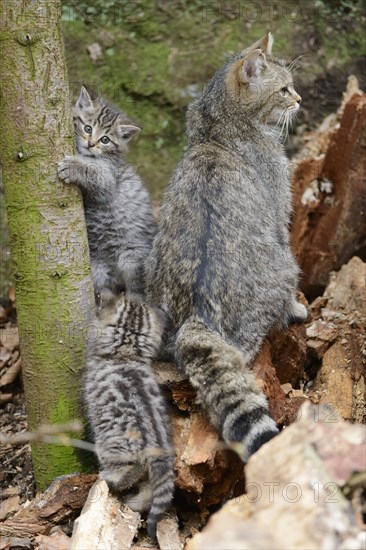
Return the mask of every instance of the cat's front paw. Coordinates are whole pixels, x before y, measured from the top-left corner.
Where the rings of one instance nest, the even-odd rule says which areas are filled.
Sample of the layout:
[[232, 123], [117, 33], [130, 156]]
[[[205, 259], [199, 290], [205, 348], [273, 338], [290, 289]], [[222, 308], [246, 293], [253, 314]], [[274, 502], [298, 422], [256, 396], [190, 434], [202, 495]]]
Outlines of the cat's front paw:
[[66, 156], [63, 160], [58, 163], [58, 171], [57, 169], [58, 176], [63, 182], [68, 183], [76, 183], [78, 176], [78, 172], [81, 166], [81, 162], [79, 158], [75, 156]]

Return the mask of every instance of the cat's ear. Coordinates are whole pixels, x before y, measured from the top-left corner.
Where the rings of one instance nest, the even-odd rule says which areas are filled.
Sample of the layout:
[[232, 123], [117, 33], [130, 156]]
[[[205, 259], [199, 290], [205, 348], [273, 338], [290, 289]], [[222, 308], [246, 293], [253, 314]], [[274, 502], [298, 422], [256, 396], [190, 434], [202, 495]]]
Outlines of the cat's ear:
[[77, 101], [78, 104], [83, 108], [90, 108], [93, 106], [93, 102], [92, 98], [90, 94], [84, 85], [83, 85], [81, 89], [79, 97]]
[[127, 142], [129, 141], [136, 135], [141, 131], [141, 127], [135, 124], [130, 123], [132, 124], [119, 124], [119, 131], [122, 138]]
[[272, 34], [269, 30], [264, 36], [249, 47], [244, 50], [246, 52], [254, 50], [259, 49], [264, 53], [268, 55], [272, 55], [272, 50], [274, 39]]
[[260, 39], [259, 43], [259, 47], [261, 51], [269, 55], [272, 55], [272, 49], [274, 41], [273, 35], [272, 35], [270, 31], [269, 31]]
[[256, 49], [248, 54], [243, 61], [241, 69], [241, 77], [243, 81], [248, 83], [257, 81], [259, 77], [266, 65], [266, 61], [264, 56], [260, 49]]

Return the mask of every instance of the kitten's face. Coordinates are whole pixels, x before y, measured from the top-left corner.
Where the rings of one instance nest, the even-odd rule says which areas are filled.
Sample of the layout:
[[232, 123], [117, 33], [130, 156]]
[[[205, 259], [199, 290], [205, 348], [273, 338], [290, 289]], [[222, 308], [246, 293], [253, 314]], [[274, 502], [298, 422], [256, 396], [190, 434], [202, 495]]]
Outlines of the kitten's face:
[[98, 315], [98, 328], [95, 342], [99, 353], [111, 354], [116, 356], [131, 357], [138, 355], [145, 358], [151, 358], [156, 355], [159, 350], [164, 326], [163, 314], [159, 311], [151, 308], [139, 302], [133, 302], [125, 298], [123, 294], [118, 297], [113, 296], [109, 291], [102, 291], [101, 296], [101, 308]]
[[276, 123], [282, 120], [289, 120], [292, 116], [299, 109], [301, 98], [294, 88], [292, 74], [288, 67], [279, 61], [273, 58], [271, 54], [273, 41], [272, 37], [269, 33], [251, 47], [243, 51], [233, 62], [229, 67], [227, 74], [226, 83], [230, 95], [240, 102], [243, 110], [257, 115], [261, 121]]
[[119, 155], [127, 152], [127, 144], [135, 134], [139, 132], [141, 128], [131, 121], [121, 112], [102, 99], [92, 99], [85, 87], [82, 87], [80, 95], [73, 109], [74, 115], [74, 123], [76, 142], [78, 153], [84, 156], [99, 157], [113, 155]]

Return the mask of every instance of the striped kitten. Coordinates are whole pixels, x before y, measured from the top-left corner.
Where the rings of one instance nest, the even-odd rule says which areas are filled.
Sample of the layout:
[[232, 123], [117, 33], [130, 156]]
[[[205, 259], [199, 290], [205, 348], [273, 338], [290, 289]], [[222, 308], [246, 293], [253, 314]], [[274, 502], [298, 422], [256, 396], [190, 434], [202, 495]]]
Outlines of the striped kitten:
[[144, 511], [150, 507], [147, 523], [148, 534], [154, 539], [156, 531], [156, 523], [171, 503], [174, 488], [173, 453], [170, 428], [170, 422], [165, 403], [151, 368], [151, 360], [159, 351], [164, 324], [162, 313], [143, 304], [125, 299], [123, 295], [117, 299], [109, 296], [104, 290], [101, 295], [102, 308], [99, 313], [94, 337], [89, 340], [88, 356], [84, 382], [84, 397], [87, 408], [87, 413], [95, 438], [96, 452], [102, 468], [100, 474], [112, 489], [118, 492], [123, 492], [138, 484], [140, 490], [138, 494], [125, 496], [124, 502], [136, 511]]
[[69, 156], [59, 163], [58, 175], [64, 182], [78, 185], [82, 191], [88, 235], [93, 280], [96, 296], [104, 287], [115, 291], [126, 290], [129, 299], [142, 298], [144, 294], [144, 273], [143, 264], [151, 248], [156, 229], [148, 193], [133, 167], [127, 164], [124, 158], [128, 150], [127, 143], [142, 129], [122, 112], [101, 98], [92, 98], [84, 86], [74, 107], [74, 120], [77, 149], [80, 156]]

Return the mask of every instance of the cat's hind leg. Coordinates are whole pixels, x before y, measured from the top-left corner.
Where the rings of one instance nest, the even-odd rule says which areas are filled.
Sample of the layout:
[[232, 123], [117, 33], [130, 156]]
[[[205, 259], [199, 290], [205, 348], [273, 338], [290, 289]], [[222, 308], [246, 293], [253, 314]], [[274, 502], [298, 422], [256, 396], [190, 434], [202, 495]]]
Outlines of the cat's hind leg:
[[129, 489], [137, 483], [144, 477], [146, 469], [144, 469], [139, 458], [139, 454], [137, 449], [131, 447], [131, 437], [127, 434], [122, 434], [112, 435], [106, 438], [103, 437], [96, 441], [96, 453], [101, 464], [100, 477], [106, 481], [112, 491], [118, 492], [122, 492]]
[[140, 464], [125, 464], [121, 463], [120, 465], [113, 464], [113, 467], [105, 468], [100, 471], [100, 478], [106, 481], [111, 490], [117, 492], [122, 492], [130, 488], [140, 481], [144, 473], [144, 472]]
[[129, 492], [123, 496], [123, 502], [127, 505], [134, 511], [142, 513], [150, 509], [152, 502], [153, 495], [152, 490], [151, 482], [147, 479], [140, 482], [138, 486], [136, 491]]
[[116, 277], [117, 283], [123, 285], [126, 291], [126, 297], [132, 301], [145, 302], [145, 296], [144, 269], [142, 262], [135, 261], [128, 257], [121, 257], [116, 268]]
[[91, 264], [91, 270], [93, 283], [94, 287], [94, 291], [97, 303], [99, 303], [100, 295], [102, 290], [106, 288], [113, 290], [111, 283], [111, 275], [108, 267], [105, 263], [98, 261], [92, 259]]

